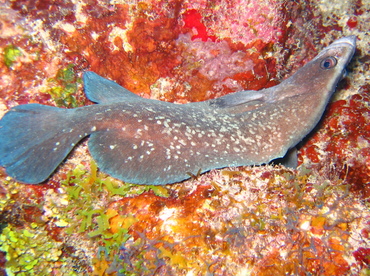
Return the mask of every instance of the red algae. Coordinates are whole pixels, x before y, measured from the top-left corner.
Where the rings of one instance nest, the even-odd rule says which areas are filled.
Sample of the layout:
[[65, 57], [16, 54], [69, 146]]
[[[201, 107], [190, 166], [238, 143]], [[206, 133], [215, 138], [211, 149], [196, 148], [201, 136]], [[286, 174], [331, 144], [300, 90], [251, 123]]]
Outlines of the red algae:
[[192, 31], [194, 28], [195, 30], [195, 34], [190, 38], [193, 40], [200, 38], [203, 42], [210, 40], [214, 42], [217, 38], [213, 35], [210, 36], [207, 29], [203, 23], [201, 21], [201, 14], [197, 11], [193, 9], [187, 11], [183, 14], [184, 28], [188, 28]]
[[336, 175], [343, 179], [351, 186], [351, 190], [360, 193], [364, 199], [369, 199], [370, 167], [370, 151], [369, 144], [370, 146], [369, 107], [370, 98], [369, 95], [369, 86], [364, 86], [359, 92], [348, 99], [335, 102], [329, 105], [327, 113], [322, 123], [326, 128], [315, 134], [301, 150], [304, 155], [312, 162], [312, 167], [322, 170], [326, 168], [324, 163], [335, 160], [336, 166]]
[[[113, 31], [113, 26], [111, 22], [117, 20], [113, 17], [103, 17], [98, 19], [92, 18], [91, 21], [87, 21], [84, 28], [75, 31], [71, 36], [67, 36], [62, 40], [73, 53], [80, 53], [85, 52], [89, 54], [82, 57], [90, 65], [89, 69], [99, 74], [113, 79], [133, 92], [149, 96], [150, 92], [150, 85], [154, 83], [157, 79], [163, 76], [173, 76], [172, 71], [179, 63], [176, 52], [174, 41], [178, 34], [178, 23], [176, 19], [164, 17], [164, 16], [154, 20], [150, 19], [144, 12], [140, 12], [136, 20], [133, 24], [132, 30], [127, 30], [127, 39], [130, 44], [131, 50], [125, 51], [122, 39], [118, 35], [114, 40], [113, 45], [115, 49], [112, 52], [112, 45], [109, 41], [109, 37]], [[120, 18], [121, 22], [127, 15], [127, 7], [116, 5], [115, 17]], [[115, 24], [114, 29], [122, 32], [126, 32], [126, 27]], [[95, 40], [90, 34], [97, 33], [99, 37]], [[112, 27], [106, 28], [107, 25], [112, 25]]]
[[[280, 4], [277, 0], [259, 4], [262, 13], [271, 16], [276, 12], [275, 20], [280, 20], [278, 25], [280, 38], [271, 36], [276, 30], [273, 24], [265, 37], [263, 33], [248, 40], [225, 37], [216, 41], [216, 35], [209, 35], [209, 26], [216, 22], [213, 14], [209, 14], [209, 7], [205, 10], [193, 9], [191, 5], [178, 1], [164, 9], [159, 5], [141, 4], [134, 9], [128, 5], [98, 5], [95, 0], [78, 7], [69, 2], [46, 6], [44, 1], [39, 1], [32, 8], [28, 7], [29, 3], [25, 1], [12, 5], [13, 9], [34, 20], [42, 20], [44, 29], [49, 33], [53, 44], [64, 50], [65, 62], [74, 63], [77, 73], [81, 70], [89, 69], [103, 76], [113, 79], [130, 90], [143, 96], [150, 97], [154, 88], [163, 87], [163, 82], [169, 82], [169, 90], [152, 95], [162, 100], [183, 102], [190, 101], [199, 101], [224, 95], [235, 90], [248, 89], [256, 90], [276, 84], [276, 57], [269, 56], [273, 43], [285, 37], [288, 30], [284, 27], [290, 18], [282, 15], [282, 10], [275, 8]], [[247, 54], [242, 58], [241, 63], [249, 62], [250, 66], [241, 71], [237, 63], [222, 64], [222, 68], [237, 69], [210, 78], [206, 73], [208, 69], [207, 64], [188, 70], [189, 53], [185, 47], [179, 47], [178, 40], [182, 34], [191, 34], [192, 41], [212, 42], [219, 48], [227, 46], [231, 51], [230, 55], [237, 54], [241, 51]], [[268, 25], [261, 17], [255, 24], [259, 26]], [[201, 51], [206, 47], [199, 42], [194, 50]], [[231, 14], [224, 13], [228, 16], [224, 20], [231, 20]], [[217, 3], [221, 11], [225, 4]], [[227, 62], [227, 56], [218, 58]], [[198, 61], [189, 60], [196, 65]], [[252, 28], [247, 24], [244, 29]], [[50, 11], [54, 16], [47, 16]]]
[[[2, 88], [0, 91], [0, 96], [6, 104], [11, 106], [15, 103], [22, 104], [35, 102], [40, 103], [47, 103], [50, 98], [50, 95], [40, 93], [34, 94], [19, 93], [20, 91], [29, 90], [31, 91], [41, 84], [43, 79], [47, 78], [48, 74], [42, 71], [45, 67], [49, 67], [51, 62], [51, 57], [42, 49], [41, 44], [29, 42], [29, 38], [22, 37], [18, 37], [15, 39], [8, 39], [0, 38], [0, 45], [3, 50], [7, 45], [11, 45], [20, 49], [21, 53], [20, 55], [10, 67], [6, 67], [4, 63], [0, 62], [0, 71], [3, 77], [3, 83]], [[6, 82], [11, 79], [11, 84]]]
[[352, 17], [348, 19], [347, 23], [348, 27], [353, 28], [357, 27], [357, 17]]
[[354, 256], [361, 266], [365, 267], [370, 265], [370, 248], [362, 248], [362, 247], [353, 253]]
[[[193, 193], [184, 195], [186, 196], [165, 198], [157, 196], [152, 193], [148, 193], [132, 198], [125, 198], [119, 201], [114, 202], [109, 208], [115, 210], [120, 210], [119, 214], [123, 216], [126, 214], [135, 214], [135, 218], [138, 222], [133, 225], [130, 229], [133, 237], [139, 238], [138, 233], [146, 233], [147, 238], [153, 238], [158, 237], [158, 233], [155, 233], [162, 227], [166, 227], [162, 224], [166, 223], [163, 218], [168, 219], [166, 213], [171, 214], [171, 218], [176, 219], [176, 226], [175, 224], [169, 227], [176, 233], [181, 229], [182, 237], [169, 236], [169, 242], [174, 242], [174, 239], [185, 238], [192, 235], [201, 235], [204, 229], [200, 229], [197, 232], [197, 222], [192, 223], [192, 219], [197, 209], [201, 207], [206, 199], [211, 197], [213, 188], [212, 186], [199, 186]], [[176, 210], [175, 214], [170, 210]], [[184, 224], [180, 223], [182, 220]]]
[[[188, 43], [181, 38], [180, 34], [189, 31], [190, 23], [194, 24], [194, 16], [199, 19], [200, 14], [191, 9], [183, 14], [184, 26], [180, 25], [181, 21], [179, 15], [171, 19], [162, 15], [153, 20], [141, 10], [131, 30], [127, 30], [127, 39], [132, 51], [124, 51], [122, 44], [124, 43], [120, 37], [115, 38], [114, 45], [117, 49], [112, 52], [111, 44], [99, 43], [97, 49], [96, 42], [88, 33], [96, 33], [100, 35], [98, 41], [107, 41], [112, 29], [106, 28], [102, 30], [102, 26], [106, 26], [110, 22], [100, 21], [95, 19], [86, 23], [85, 31], [77, 30], [71, 35], [61, 39], [72, 53], [83, 52], [90, 53], [82, 58], [90, 65], [89, 69], [102, 75], [113, 79], [133, 92], [149, 96], [151, 87], [160, 80], [164, 78], [172, 78], [176, 80], [187, 80], [191, 90], [185, 92], [186, 88], [183, 84], [176, 81], [163, 96], [159, 95], [160, 100], [175, 101], [182, 101], [183, 95], [189, 97], [187, 101], [198, 101], [223, 95], [236, 89], [259, 89], [269, 86], [267, 76], [274, 77], [274, 59], [261, 56], [258, 52], [251, 53], [243, 58], [244, 62], [250, 62], [254, 70], [245, 67], [246, 73], [233, 76], [226, 72], [229, 76], [227, 83], [234, 81], [238, 85], [221, 85], [219, 81], [224, 81], [225, 75], [211, 77], [203, 72], [208, 72], [207, 65], [196, 67], [197, 61], [191, 59], [192, 53], [183, 47], [179, 47], [179, 40], [183, 45]], [[242, 50], [255, 49], [263, 53], [267, 45], [262, 46], [256, 43], [233, 50], [234, 46], [230, 46], [225, 42], [215, 42], [210, 36], [210, 42], [204, 40], [205, 46], [200, 42], [193, 44], [193, 50], [207, 51], [215, 47], [230, 49], [230, 54], [235, 54]], [[229, 62], [229, 65], [225, 65], [221, 68], [232, 68], [228, 59], [214, 52], [213, 57], [210, 61], [217, 65], [215, 57], [220, 56], [220, 61]], [[196, 41], [197, 37], [192, 36], [192, 40]], [[191, 71], [188, 66], [193, 66]], [[206, 45], [212, 43], [212, 47]], [[221, 89], [222, 93], [216, 92]]]

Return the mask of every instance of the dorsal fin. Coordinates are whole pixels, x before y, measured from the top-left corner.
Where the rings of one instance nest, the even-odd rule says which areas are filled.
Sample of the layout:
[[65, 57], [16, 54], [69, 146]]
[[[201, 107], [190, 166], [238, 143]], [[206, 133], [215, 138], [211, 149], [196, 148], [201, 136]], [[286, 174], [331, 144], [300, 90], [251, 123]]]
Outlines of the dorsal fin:
[[114, 82], [104, 78], [93, 72], [88, 71], [83, 74], [84, 88], [85, 92], [88, 99], [94, 102], [99, 103], [103, 103], [122, 102], [128, 99], [137, 98], [141, 98], [141, 97], [133, 93], [121, 86]]
[[227, 110], [227, 112], [235, 114], [253, 110], [261, 107], [266, 104], [271, 103], [271, 91], [268, 89], [262, 89], [264, 90], [257, 91], [249, 90], [233, 93], [208, 101], [210, 106], [214, 108]]
[[256, 91], [250, 90], [248, 91], [242, 91], [234, 93], [229, 94], [212, 100], [210, 100], [210, 105], [216, 106], [220, 108], [226, 108], [238, 106], [243, 104], [247, 104], [256, 101], [263, 102], [265, 94], [260, 92], [262, 91]]

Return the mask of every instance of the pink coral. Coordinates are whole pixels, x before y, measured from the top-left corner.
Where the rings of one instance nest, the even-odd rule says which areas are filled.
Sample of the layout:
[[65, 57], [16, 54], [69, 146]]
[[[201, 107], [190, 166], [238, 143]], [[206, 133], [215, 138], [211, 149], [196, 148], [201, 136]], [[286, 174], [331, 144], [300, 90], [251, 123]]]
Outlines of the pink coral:
[[[180, 35], [176, 42], [183, 47], [184, 51], [183, 55], [185, 60], [183, 63], [183, 67], [192, 70], [197, 70], [204, 76], [213, 81], [218, 81], [218, 85], [221, 85], [229, 77], [231, 77], [236, 74], [253, 70], [254, 66], [253, 60], [249, 58], [245, 52], [241, 51], [232, 51], [226, 41], [215, 42], [211, 41], [207, 41], [205, 42], [197, 40], [193, 41], [186, 35]], [[242, 89], [242, 87], [238, 87], [238, 91]]]

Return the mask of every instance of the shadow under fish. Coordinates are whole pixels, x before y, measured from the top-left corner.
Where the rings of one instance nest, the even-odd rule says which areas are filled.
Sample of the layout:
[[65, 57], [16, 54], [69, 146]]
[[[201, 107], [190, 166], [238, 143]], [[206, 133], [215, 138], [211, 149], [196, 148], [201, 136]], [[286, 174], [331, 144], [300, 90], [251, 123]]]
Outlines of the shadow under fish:
[[211, 169], [233, 166], [265, 164], [272, 160], [282, 157], [308, 134], [316, 125], [322, 116], [327, 104], [355, 51], [356, 36], [348, 36], [335, 41], [289, 78], [276, 86], [258, 91], [243, 91], [230, 94], [213, 100], [184, 104], [178, 104], [142, 98], [115, 83], [92, 72], [85, 72], [83, 77], [86, 96], [92, 101], [99, 104], [72, 109], [64, 109], [36, 104], [19, 105], [9, 110], [0, 121], [0, 165], [6, 168], [8, 175], [23, 183], [39, 183], [47, 179], [81, 139], [89, 135], [88, 147], [100, 170], [116, 178], [131, 183], [161, 185], [183, 181], [199, 171], [205, 172]]

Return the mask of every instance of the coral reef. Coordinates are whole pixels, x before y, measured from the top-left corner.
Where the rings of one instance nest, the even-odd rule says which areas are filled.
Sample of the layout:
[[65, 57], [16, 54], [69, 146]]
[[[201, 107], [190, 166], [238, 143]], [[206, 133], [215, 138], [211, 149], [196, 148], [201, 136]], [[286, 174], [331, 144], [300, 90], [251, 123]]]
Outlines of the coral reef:
[[293, 170], [280, 166], [228, 168], [194, 176], [189, 181], [169, 186], [138, 186], [121, 182], [99, 172], [87, 151], [86, 141], [81, 142], [65, 163], [46, 183], [39, 185], [25, 185], [10, 179], [0, 168], [0, 275], [301, 275], [366, 275], [370, 273], [369, 244], [370, 222], [370, 147], [369, 86], [370, 48], [368, 32], [370, 4], [365, 1], [302, 1], [264, 0], [173, 1], [153, 0], [144, 2], [84, 0], [70, 1], [4, 1], [0, 5], [0, 117], [10, 108], [18, 104], [38, 103], [69, 108], [91, 104], [84, 96], [81, 83], [82, 72], [89, 70], [116, 81], [140, 96], [180, 103], [205, 100], [236, 91], [269, 87], [288, 77], [336, 38], [353, 34], [358, 37], [358, 50], [348, 69], [348, 75], [338, 88], [321, 123], [312, 134], [299, 145], [299, 169]]

